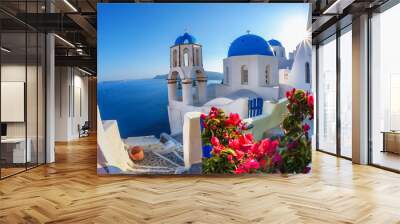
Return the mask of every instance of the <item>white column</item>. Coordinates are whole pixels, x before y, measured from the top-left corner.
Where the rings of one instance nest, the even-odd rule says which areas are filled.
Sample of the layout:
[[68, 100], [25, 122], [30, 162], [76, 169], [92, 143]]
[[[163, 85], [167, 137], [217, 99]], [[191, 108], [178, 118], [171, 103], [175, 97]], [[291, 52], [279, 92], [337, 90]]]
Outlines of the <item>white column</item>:
[[207, 101], [207, 89], [206, 91], [207, 84], [207, 80], [198, 80], [198, 89], [199, 99], [199, 103], [203, 104], [204, 103]]
[[187, 105], [193, 105], [192, 85], [192, 80], [190, 79], [185, 79], [183, 80], [182, 81], [182, 91], [183, 103]]
[[353, 72], [352, 81], [352, 93], [353, 97], [352, 102], [352, 162], [360, 164], [367, 164], [368, 152], [368, 80], [368, 15], [361, 15], [361, 16], [353, 20], [352, 31], [352, 74]]
[[[315, 60], [317, 59], [316, 54], [317, 54], [317, 50], [315, 45], [312, 45], [312, 70], [311, 89], [312, 94], [313, 92], [314, 98], [314, 99], [318, 99], [316, 97], [316, 87], [317, 89], [316, 82], [317, 78], [316, 76], [317, 72], [317, 68], [316, 64], [319, 63]], [[312, 149], [315, 150], [316, 150], [316, 134], [317, 136], [316, 129], [317, 125], [316, 121], [317, 111], [314, 106], [314, 112], [313, 117], [314, 117], [313, 121], [313, 125], [312, 132], [313, 130], [312, 137]], [[316, 104], [315, 102], [314, 105]]]
[[201, 112], [189, 112], [185, 114], [184, 118], [183, 131], [182, 130], [183, 136], [183, 140], [184, 160], [185, 168], [189, 169], [192, 165], [197, 163], [201, 163], [202, 159], [202, 152], [201, 135], [200, 122], [200, 118]]
[[169, 79], [168, 82], [168, 97], [169, 101], [177, 100], [176, 99], [176, 94], [177, 96], [176, 92], [177, 86], [176, 87], [177, 82], [178, 81]]
[[47, 85], [46, 96], [47, 100], [46, 101], [47, 104], [46, 113], [46, 163], [51, 163], [55, 162], [55, 146], [54, 142], [55, 132], [55, 47], [54, 34], [50, 33], [46, 37], [46, 59], [47, 63], [46, 72], [46, 81]]

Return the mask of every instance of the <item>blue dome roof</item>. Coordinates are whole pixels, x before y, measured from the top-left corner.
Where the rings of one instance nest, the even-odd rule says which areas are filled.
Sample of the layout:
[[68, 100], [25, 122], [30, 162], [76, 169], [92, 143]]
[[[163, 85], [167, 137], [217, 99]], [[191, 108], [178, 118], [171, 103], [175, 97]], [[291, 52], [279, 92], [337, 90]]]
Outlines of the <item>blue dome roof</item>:
[[281, 41], [280, 43], [278, 40], [272, 39], [267, 42], [272, 46], [277, 46], [282, 47]]
[[241, 36], [234, 40], [231, 44], [228, 53], [228, 57], [234, 56], [253, 55], [257, 55], [274, 56], [274, 54], [271, 48], [271, 47], [266, 40], [259, 36], [251, 34], [248, 34]]
[[196, 43], [196, 41], [195, 37], [191, 35], [186, 32], [183, 35], [178, 37], [175, 41], [175, 45], [186, 44], [192, 44]]

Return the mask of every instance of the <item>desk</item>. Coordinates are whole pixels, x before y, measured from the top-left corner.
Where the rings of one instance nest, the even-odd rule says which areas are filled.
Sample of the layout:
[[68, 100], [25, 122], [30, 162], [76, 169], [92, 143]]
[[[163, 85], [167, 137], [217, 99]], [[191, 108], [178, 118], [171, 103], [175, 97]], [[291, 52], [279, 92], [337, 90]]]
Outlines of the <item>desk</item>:
[[[4, 138], [6, 139], [1, 139], [2, 151], [2, 156], [3, 158], [3, 153], [8, 154], [12, 154], [12, 161], [8, 161], [11, 163], [20, 163], [31, 162], [31, 140], [29, 137], [27, 140], [28, 143], [25, 152], [25, 138]], [[10, 150], [10, 146], [14, 146], [11, 148]]]
[[381, 152], [390, 152], [398, 154], [400, 154], [400, 131], [384, 131], [380, 133], [384, 134], [383, 135], [383, 151]]

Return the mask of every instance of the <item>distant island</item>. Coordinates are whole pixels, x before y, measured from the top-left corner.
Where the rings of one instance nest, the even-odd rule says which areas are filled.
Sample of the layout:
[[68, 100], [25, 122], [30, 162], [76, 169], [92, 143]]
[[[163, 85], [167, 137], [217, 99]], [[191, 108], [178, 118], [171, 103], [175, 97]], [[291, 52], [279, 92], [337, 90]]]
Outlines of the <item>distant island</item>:
[[[205, 72], [208, 78], [208, 80], [222, 80], [223, 78], [223, 74], [218, 72], [206, 71]], [[157, 75], [152, 79], [165, 79], [167, 78], [167, 74], [163, 74], [161, 75]]]

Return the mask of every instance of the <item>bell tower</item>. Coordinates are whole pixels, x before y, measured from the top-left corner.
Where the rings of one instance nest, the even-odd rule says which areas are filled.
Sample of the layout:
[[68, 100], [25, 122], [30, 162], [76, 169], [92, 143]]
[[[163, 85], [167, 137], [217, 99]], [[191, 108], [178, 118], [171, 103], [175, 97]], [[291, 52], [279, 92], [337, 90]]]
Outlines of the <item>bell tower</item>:
[[176, 91], [177, 79], [180, 78], [182, 86], [182, 100], [185, 105], [193, 105], [194, 101], [192, 89], [193, 82], [197, 82], [198, 90], [198, 103], [203, 103], [207, 100], [206, 91], [206, 86], [207, 78], [203, 69], [202, 50], [202, 46], [196, 43], [196, 39], [191, 35], [186, 32], [184, 34], [176, 39], [174, 45], [170, 47], [170, 71], [168, 77], [168, 96], [169, 100], [177, 100]]

